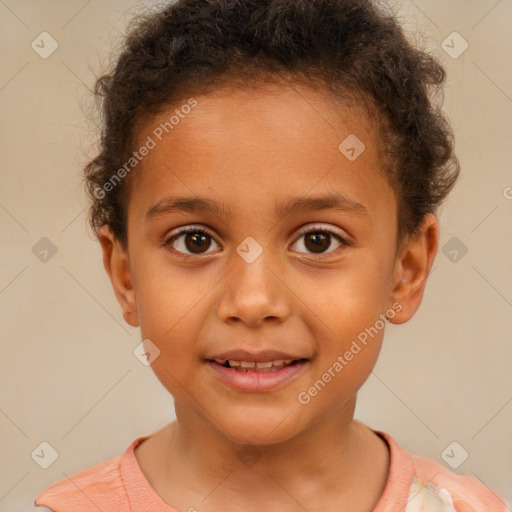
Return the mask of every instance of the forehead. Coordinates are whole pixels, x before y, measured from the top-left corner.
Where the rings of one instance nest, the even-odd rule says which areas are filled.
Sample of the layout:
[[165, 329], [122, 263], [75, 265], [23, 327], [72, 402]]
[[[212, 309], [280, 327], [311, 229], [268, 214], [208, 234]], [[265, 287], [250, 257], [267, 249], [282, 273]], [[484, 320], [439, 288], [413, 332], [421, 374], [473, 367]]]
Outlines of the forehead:
[[256, 144], [267, 135], [269, 139], [276, 135], [280, 136], [282, 144], [282, 135], [292, 142], [317, 135], [329, 143], [337, 145], [341, 136], [347, 128], [360, 133], [366, 138], [373, 137], [373, 122], [369, 119], [363, 106], [348, 94], [336, 98], [324, 88], [296, 84], [262, 84], [252, 87], [233, 86], [227, 85], [203, 95], [194, 97], [196, 105], [190, 109], [186, 107], [193, 99], [185, 97], [175, 103], [162, 113], [146, 121], [138, 133], [139, 138], [153, 131], [173, 117], [173, 127], [162, 134], [169, 143], [172, 138], [179, 140], [180, 134], [187, 138], [196, 137], [198, 142], [202, 136], [204, 141], [223, 142], [215, 139], [216, 134], [222, 137], [222, 133], [237, 132], [240, 136], [252, 133], [258, 138], [246, 138], [247, 143], [253, 140]]
[[318, 193], [339, 189], [347, 196], [362, 202], [377, 204], [386, 198], [382, 193], [388, 184], [380, 167], [376, 134], [372, 124], [361, 105], [348, 106], [330, 96], [326, 91], [297, 85], [242, 89], [225, 87], [209, 94], [196, 96], [193, 108], [183, 106], [193, 104], [186, 98], [143, 123], [138, 131], [136, 149], [151, 137], [155, 145], [137, 166], [129, 208], [137, 216], [143, 215], [151, 205], [165, 193], [173, 192], [177, 195], [213, 195], [221, 202], [233, 204], [234, 212], [240, 204], [262, 205], [280, 196], [305, 195], [310, 190]]

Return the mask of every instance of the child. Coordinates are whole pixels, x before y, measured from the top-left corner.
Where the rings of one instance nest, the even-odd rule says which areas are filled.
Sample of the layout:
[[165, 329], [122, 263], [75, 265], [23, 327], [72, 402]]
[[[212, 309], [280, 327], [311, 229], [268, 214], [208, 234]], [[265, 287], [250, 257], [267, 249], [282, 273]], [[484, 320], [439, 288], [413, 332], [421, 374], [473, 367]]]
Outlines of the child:
[[504, 512], [505, 502], [476, 479], [452, 473], [436, 462], [407, 453], [389, 434], [373, 430], [353, 418], [357, 392], [372, 371], [380, 351], [386, 322], [401, 324], [409, 321], [419, 306], [438, 246], [439, 228], [436, 211], [454, 184], [459, 171], [450, 127], [430, 98], [444, 83], [445, 71], [433, 57], [411, 46], [394, 17], [369, 0], [179, 0], [134, 24], [113, 71], [98, 80], [96, 91], [103, 99], [104, 126], [100, 153], [86, 168], [85, 178], [92, 203], [89, 220], [101, 243], [104, 264], [127, 323], [142, 330], [142, 353], [174, 400], [177, 419], [156, 433], [136, 438], [121, 455], [59, 482], [39, 494], [34, 502], [57, 512], [291, 511], [412, 512]]

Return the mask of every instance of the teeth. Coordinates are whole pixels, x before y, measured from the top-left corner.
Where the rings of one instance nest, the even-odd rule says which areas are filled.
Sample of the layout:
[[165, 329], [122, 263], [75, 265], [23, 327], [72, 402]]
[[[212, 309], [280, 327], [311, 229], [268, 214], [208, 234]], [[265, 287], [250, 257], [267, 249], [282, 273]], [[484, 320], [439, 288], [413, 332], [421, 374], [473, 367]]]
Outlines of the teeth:
[[286, 365], [290, 365], [294, 360], [294, 359], [267, 361], [253, 362], [255, 361], [241, 361], [233, 360], [215, 359], [216, 362], [221, 365], [227, 367], [227, 363], [229, 363], [229, 366], [240, 371], [247, 371], [251, 370], [266, 373], [264, 372], [274, 371], [278, 370], [282, 368]]
[[257, 368], [261, 369], [262, 368], [268, 368], [272, 367], [273, 363], [274, 362], [271, 361], [267, 362], [257, 362], [256, 364]]

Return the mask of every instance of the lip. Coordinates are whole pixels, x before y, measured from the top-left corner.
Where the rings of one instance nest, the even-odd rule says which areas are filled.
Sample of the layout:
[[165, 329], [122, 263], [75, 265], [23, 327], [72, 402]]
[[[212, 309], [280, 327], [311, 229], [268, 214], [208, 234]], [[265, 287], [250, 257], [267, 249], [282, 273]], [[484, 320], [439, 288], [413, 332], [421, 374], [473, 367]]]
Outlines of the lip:
[[288, 359], [301, 359], [296, 363], [271, 372], [241, 371], [232, 368], [228, 368], [210, 359], [206, 361], [207, 366], [224, 382], [231, 387], [242, 392], [253, 393], [267, 392], [275, 390], [288, 384], [299, 376], [309, 364], [309, 360], [302, 358], [294, 358], [279, 352], [274, 352], [258, 353], [259, 359], [253, 359], [256, 355], [252, 353], [252, 358], [248, 358], [248, 353], [242, 354], [243, 358], [239, 359], [241, 351], [225, 352], [219, 359], [227, 359], [224, 355], [229, 355], [229, 359], [234, 359], [246, 361], [268, 361], [287, 358]]
[[217, 359], [224, 360], [231, 360], [255, 362], [266, 362], [278, 360], [286, 360], [290, 359], [294, 360], [303, 359], [307, 359], [299, 355], [296, 355], [273, 350], [265, 350], [253, 353], [240, 349], [238, 349], [216, 354], [206, 359], [211, 360]]

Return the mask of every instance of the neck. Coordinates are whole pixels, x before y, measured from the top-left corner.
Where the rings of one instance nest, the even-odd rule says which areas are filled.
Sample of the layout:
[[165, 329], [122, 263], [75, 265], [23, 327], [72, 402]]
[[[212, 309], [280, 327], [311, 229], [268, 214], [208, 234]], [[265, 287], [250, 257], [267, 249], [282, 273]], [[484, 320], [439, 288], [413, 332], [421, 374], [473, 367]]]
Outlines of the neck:
[[[160, 445], [161, 463], [158, 480], [152, 482], [154, 488], [166, 501], [176, 507], [181, 504], [186, 511], [193, 502], [203, 510], [252, 510], [249, 505], [254, 503], [254, 510], [260, 510], [265, 503], [284, 510], [310, 509], [307, 504], [317, 508], [319, 503], [343, 503], [352, 506], [373, 508], [381, 495], [387, 478], [389, 459], [386, 444], [367, 427], [353, 418], [355, 398], [330, 415], [293, 438], [280, 443], [265, 445], [242, 445], [222, 435], [201, 418], [179, 403], [175, 403], [177, 420], [168, 427]], [[188, 496], [185, 500], [180, 494], [182, 489], [188, 489]]]

